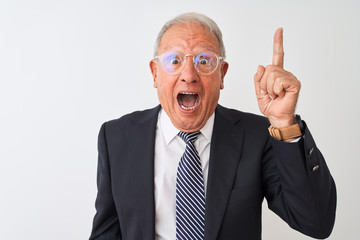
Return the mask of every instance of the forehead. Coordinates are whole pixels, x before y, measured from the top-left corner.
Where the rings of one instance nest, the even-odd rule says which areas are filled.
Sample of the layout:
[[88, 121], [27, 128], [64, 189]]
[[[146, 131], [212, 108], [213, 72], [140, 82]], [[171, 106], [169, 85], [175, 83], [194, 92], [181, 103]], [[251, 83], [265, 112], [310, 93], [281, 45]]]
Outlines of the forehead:
[[165, 33], [161, 39], [159, 46], [159, 54], [171, 50], [183, 51], [185, 53], [193, 53], [201, 51], [211, 51], [219, 54], [219, 43], [216, 35], [207, 28], [197, 23], [191, 22], [177, 25], [170, 27]]

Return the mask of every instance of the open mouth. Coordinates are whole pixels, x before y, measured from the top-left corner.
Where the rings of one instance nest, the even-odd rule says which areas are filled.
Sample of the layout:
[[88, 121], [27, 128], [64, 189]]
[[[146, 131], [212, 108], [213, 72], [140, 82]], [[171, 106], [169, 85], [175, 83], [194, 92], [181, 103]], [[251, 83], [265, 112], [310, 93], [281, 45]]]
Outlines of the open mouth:
[[177, 97], [178, 103], [180, 107], [184, 110], [189, 111], [194, 110], [199, 102], [199, 98], [198, 94], [189, 92], [180, 92]]

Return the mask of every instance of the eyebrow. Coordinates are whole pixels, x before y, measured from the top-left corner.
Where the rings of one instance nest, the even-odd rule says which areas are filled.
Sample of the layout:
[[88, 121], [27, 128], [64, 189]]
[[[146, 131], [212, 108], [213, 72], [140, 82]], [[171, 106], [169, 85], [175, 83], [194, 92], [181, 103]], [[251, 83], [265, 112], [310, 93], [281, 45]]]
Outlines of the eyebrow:
[[[183, 49], [182, 46], [178, 45], [170, 45], [164, 48], [165, 51], [173, 50], [177, 51], [175, 50], [181, 51]], [[199, 45], [195, 47], [194, 46], [194, 50], [201, 48], [199, 49], [205, 49], [215, 53], [217, 52], [213, 47], [204, 45]]]

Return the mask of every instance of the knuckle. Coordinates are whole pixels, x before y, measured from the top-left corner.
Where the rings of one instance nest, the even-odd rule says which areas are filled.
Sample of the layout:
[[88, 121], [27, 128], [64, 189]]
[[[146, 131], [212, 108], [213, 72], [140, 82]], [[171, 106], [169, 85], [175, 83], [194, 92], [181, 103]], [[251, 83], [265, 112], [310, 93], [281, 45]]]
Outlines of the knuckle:
[[274, 65], [267, 65], [265, 69], [268, 71], [271, 71], [273, 69]]
[[267, 65], [266, 67], [266, 71], [271, 72], [279, 72], [284, 71], [282, 68], [276, 65]]
[[282, 77], [277, 77], [274, 79], [275, 83], [276, 85], [277, 83], [277, 85], [282, 83], [286, 80]]
[[272, 71], [269, 73], [269, 77], [275, 80], [277, 75], [278, 74], [274, 71]]
[[266, 85], [267, 85], [266, 81], [263, 81], [263, 79], [260, 83], [260, 87], [263, 89], [265, 89]]
[[301, 86], [301, 82], [293, 75], [292, 74], [294, 85], [297, 86], [300, 90]]
[[282, 51], [273, 51], [273, 55], [276, 55], [281, 57], [284, 56], [284, 52]]
[[299, 91], [300, 93], [301, 85], [300, 81], [297, 81], [297, 84], [296, 87], [297, 85], [296, 90], [297, 94]]

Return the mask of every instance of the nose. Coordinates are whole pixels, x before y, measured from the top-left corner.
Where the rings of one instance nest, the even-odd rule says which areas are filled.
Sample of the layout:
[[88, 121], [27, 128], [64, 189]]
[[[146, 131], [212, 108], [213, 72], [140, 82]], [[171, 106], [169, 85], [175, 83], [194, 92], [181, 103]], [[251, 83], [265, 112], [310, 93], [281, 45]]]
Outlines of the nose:
[[186, 58], [185, 65], [182, 70], [181, 72], [180, 79], [185, 82], [190, 83], [199, 81], [199, 76], [197, 70], [195, 69], [193, 56], [191, 55], [187, 55], [183, 58]]

